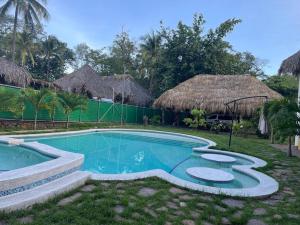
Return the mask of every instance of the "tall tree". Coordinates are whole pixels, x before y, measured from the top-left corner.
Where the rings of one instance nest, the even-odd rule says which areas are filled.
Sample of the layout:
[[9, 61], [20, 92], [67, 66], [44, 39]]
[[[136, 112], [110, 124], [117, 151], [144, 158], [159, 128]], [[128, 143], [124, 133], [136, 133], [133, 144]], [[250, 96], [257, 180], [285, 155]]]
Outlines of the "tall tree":
[[151, 94], [153, 94], [154, 90], [155, 83], [155, 79], [158, 75], [158, 63], [162, 48], [162, 38], [160, 34], [156, 33], [153, 31], [152, 33], [148, 34], [142, 38], [142, 42], [140, 46], [140, 53], [141, 55], [144, 68], [144, 72], [146, 77], [149, 78], [149, 85], [148, 87]]
[[121, 32], [121, 33], [117, 35], [115, 39], [111, 48], [111, 56], [113, 59], [114, 63], [114, 67], [115, 73], [120, 74], [130, 74], [135, 75], [135, 62], [134, 58], [136, 53], [136, 48], [135, 44], [130, 38], [128, 33], [124, 31]]
[[12, 58], [13, 62], [15, 61], [16, 47], [16, 41], [17, 27], [20, 14], [23, 18], [25, 25], [25, 29], [29, 28], [34, 31], [34, 27], [36, 24], [41, 25], [40, 19], [46, 19], [46, 21], [49, 17], [49, 14], [45, 6], [43, 5], [47, 3], [47, 0], [41, 0], [41, 2], [38, 0], [4, 0], [4, 4], [0, 7], [0, 19], [7, 15], [9, 13], [11, 9], [14, 9], [14, 23], [13, 27], [12, 50]]
[[74, 54], [72, 50], [68, 48], [66, 43], [60, 41], [54, 36], [48, 36], [43, 40], [39, 40], [37, 43], [37, 48], [34, 59], [35, 61], [35, 66], [27, 65], [28, 69], [36, 78], [43, 79], [48, 81], [52, 81], [62, 76], [67, 67], [71, 65], [74, 59]]

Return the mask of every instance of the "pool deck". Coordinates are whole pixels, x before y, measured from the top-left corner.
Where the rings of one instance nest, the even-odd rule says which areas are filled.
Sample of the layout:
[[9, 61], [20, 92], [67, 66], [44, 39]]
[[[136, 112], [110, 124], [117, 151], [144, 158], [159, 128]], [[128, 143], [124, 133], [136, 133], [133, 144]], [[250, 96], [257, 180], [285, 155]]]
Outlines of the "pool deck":
[[[278, 183], [272, 178], [262, 173], [252, 169], [265, 166], [266, 162], [258, 158], [242, 154], [212, 149], [209, 149], [210, 146], [215, 146], [216, 144], [209, 140], [193, 136], [169, 132], [129, 129], [90, 129], [88, 130], [41, 134], [19, 135], [4, 136], [0, 137], [0, 142], [14, 144], [33, 149], [39, 152], [56, 157], [56, 159], [36, 165], [1, 173], [0, 176], [0, 194], [0, 210], [13, 210], [27, 207], [28, 205], [44, 201], [54, 196], [58, 193], [62, 193], [67, 189], [72, 189], [88, 179], [99, 180], [132, 180], [155, 176], [167, 181], [178, 186], [195, 190], [202, 191], [214, 194], [223, 194], [232, 196], [251, 197], [262, 197], [270, 195], [278, 190]], [[84, 156], [80, 154], [63, 151], [44, 144], [36, 142], [24, 142], [20, 139], [14, 138], [31, 137], [38, 137], [55, 135], [77, 134], [89, 132], [100, 132], [103, 131], [141, 131], [151, 133], [155, 135], [165, 135], [172, 136], [176, 135], [176, 138], [183, 139], [195, 139], [208, 142], [207, 146], [192, 149], [196, 151], [208, 153], [222, 154], [230, 156], [236, 156], [244, 158], [253, 162], [253, 165], [236, 165], [232, 166], [233, 169], [246, 174], [258, 180], [260, 185], [250, 188], [235, 189], [233, 188], [220, 188], [207, 186], [198, 184], [177, 178], [163, 170], [159, 169], [136, 173], [124, 174], [98, 174], [82, 172], [78, 171], [84, 160]], [[38, 197], [26, 202], [22, 203], [18, 200], [15, 201], [16, 205], [12, 204], [7, 205], [7, 201], [1, 201], [8, 198], [13, 202], [12, 198], [32, 191], [38, 191], [35, 193], [41, 193], [37, 190], [44, 185], [51, 185], [71, 175], [76, 172], [85, 174], [81, 180], [68, 187], [63, 187], [56, 189], [52, 186], [53, 190], [41, 195], [37, 194]]]

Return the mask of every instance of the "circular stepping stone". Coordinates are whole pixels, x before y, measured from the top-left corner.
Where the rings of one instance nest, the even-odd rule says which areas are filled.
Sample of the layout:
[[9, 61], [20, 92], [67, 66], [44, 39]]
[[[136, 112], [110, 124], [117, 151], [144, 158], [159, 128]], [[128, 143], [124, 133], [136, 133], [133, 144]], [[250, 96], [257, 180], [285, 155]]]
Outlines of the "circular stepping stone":
[[208, 160], [222, 163], [228, 163], [235, 162], [236, 160], [235, 158], [230, 156], [219, 154], [202, 154], [201, 157]]
[[218, 169], [214, 169], [206, 167], [191, 167], [186, 170], [187, 174], [195, 178], [204, 180], [208, 181], [219, 182], [228, 182], [233, 180], [234, 178], [235, 177], [231, 174], [224, 171]]

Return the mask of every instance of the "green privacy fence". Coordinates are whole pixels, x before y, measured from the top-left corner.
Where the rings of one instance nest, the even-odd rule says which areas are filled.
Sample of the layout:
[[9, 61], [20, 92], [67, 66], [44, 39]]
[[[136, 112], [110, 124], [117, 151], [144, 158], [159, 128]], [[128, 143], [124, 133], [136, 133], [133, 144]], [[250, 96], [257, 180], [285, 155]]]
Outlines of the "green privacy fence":
[[[149, 118], [151, 118], [156, 115], [162, 116], [162, 111], [158, 109], [129, 105], [125, 104], [111, 103], [92, 100], [88, 100], [88, 106], [86, 110], [77, 110], [71, 113], [70, 118], [70, 122], [112, 122], [119, 123], [123, 120], [124, 123], [134, 123], [139, 124], [143, 123], [143, 117], [146, 116]], [[19, 118], [15, 118], [13, 114], [0, 107], [0, 119], [15, 119], [30, 120], [34, 120], [34, 112], [33, 107], [30, 103], [26, 103], [24, 112]], [[66, 121], [67, 118], [63, 111], [61, 107], [56, 109], [54, 117], [54, 121]], [[51, 119], [47, 110], [42, 110], [38, 112], [38, 121], [50, 121]], [[164, 111], [165, 124], [170, 124], [173, 120], [174, 116], [172, 111]], [[16, 87], [0, 85], [10, 91], [20, 91], [20, 89]]]

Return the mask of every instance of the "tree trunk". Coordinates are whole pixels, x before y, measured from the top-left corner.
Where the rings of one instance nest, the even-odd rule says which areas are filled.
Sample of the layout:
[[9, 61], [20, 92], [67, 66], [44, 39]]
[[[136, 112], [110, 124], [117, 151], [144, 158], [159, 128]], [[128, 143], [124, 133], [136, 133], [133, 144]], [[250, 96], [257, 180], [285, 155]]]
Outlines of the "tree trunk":
[[12, 50], [12, 59], [13, 63], [15, 62], [15, 58], [16, 44], [16, 38], [17, 28], [18, 18], [19, 8], [19, 4], [17, 3], [15, 11], [14, 21], [13, 34]]
[[67, 116], [67, 120], [66, 127], [68, 130], [69, 126], [69, 113]]
[[271, 144], [274, 144], [274, 134], [272, 126], [271, 128], [271, 132], [270, 136], [271, 140]]
[[39, 112], [35, 111], [35, 115], [34, 124], [34, 130], [38, 129], [37, 128], [37, 117], [38, 113]]
[[292, 138], [290, 135], [288, 138], [288, 144], [289, 144], [288, 148], [289, 146], [288, 151], [288, 156], [291, 157], [292, 157]]

